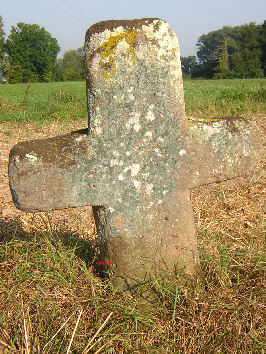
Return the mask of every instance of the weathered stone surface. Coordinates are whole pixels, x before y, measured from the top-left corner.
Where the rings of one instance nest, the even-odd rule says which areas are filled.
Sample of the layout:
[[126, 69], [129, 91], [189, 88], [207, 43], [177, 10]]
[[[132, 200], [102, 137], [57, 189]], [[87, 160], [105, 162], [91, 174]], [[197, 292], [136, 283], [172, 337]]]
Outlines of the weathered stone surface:
[[15, 205], [24, 211], [47, 210], [86, 205], [93, 205], [102, 254], [101, 262], [112, 262], [111, 270], [115, 284], [121, 283], [130, 288], [148, 279], [153, 275], [158, 276], [178, 269], [187, 275], [194, 275], [198, 261], [198, 256], [193, 215], [190, 199], [190, 189], [199, 185], [220, 181], [249, 173], [258, 162], [260, 147], [256, 125], [243, 118], [218, 118], [202, 121], [195, 119], [189, 121], [185, 119], [181, 69], [177, 38], [166, 22], [158, 19], [142, 19], [140, 20], [106, 21], [93, 25], [87, 32], [85, 45], [86, 55], [89, 125], [89, 133], [77, 132], [61, 137], [18, 144], [11, 150], [9, 167], [10, 185]]

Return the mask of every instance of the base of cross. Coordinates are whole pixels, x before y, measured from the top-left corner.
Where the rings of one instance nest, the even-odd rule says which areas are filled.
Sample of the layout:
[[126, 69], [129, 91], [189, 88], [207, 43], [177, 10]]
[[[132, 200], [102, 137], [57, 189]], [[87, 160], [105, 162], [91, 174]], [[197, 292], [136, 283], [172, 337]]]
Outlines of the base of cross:
[[194, 275], [199, 262], [194, 222], [192, 206], [190, 200], [190, 191], [180, 192], [176, 191], [166, 203], [148, 208], [144, 205], [140, 209], [138, 215], [134, 212], [131, 218], [125, 217], [122, 213], [113, 218], [108, 208], [100, 207], [93, 207], [99, 242], [101, 252], [100, 259], [105, 261], [100, 262], [102, 266], [102, 270], [108, 273], [112, 278], [114, 286], [133, 291], [138, 287], [153, 279], [170, 274], [179, 274], [185, 277]]

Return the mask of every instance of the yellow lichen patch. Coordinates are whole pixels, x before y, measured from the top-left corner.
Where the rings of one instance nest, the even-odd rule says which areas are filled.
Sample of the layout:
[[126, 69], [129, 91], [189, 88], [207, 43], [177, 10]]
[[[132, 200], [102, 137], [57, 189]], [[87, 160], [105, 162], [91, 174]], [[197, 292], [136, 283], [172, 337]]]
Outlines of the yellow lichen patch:
[[186, 116], [185, 115], [185, 119], [187, 126], [190, 126], [191, 122], [190, 124], [190, 119]]
[[245, 121], [248, 119], [241, 117], [212, 117], [200, 118], [188, 117], [190, 118], [186, 118], [187, 125], [189, 125], [192, 123], [196, 123], [194, 124], [201, 123], [210, 123], [219, 122], [226, 121], [224, 122], [241, 121]]
[[129, 53], [130, 59], [133, 59], [135, 55], [134, 50], [130, 44], [134, 39], [136, 37], [137, 33], [132, 31], [127, 31], [129, 32], [123, 32], [117, 35], [109, 37], [108, 41], [107, 41], [101, 45], [101, 55], [103, 60], [100, 63], [102, 67], [106, 70], [104, 74], [104, 78], [107, 80], [109, 79], [111, 74], [115, 74], [116, 70], [114, 64], [114, 59], [116, 54], [116, 50], [118, 43], [124, 40], [129, 46], [127, 51], [128, 55]]

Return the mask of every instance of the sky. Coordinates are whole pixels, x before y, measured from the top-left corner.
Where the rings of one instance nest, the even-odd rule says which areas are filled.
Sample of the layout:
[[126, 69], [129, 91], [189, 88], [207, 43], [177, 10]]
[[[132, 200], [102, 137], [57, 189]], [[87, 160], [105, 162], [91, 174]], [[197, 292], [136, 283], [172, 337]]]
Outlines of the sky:
[[167, 0], [46, 0], [0, 0], [0, 15], [3, 19], [5, 32], [7, 36], [12, 25], [14, 26], [19, 22], [38, 25], [45, 28], [58, 42], [61, 49], [59, 57], [67, 50], [83, 47], [85, 32], [91, 25], [99, 21], [114, 19], [134, 19], [148, 17], [160, 18], [167, 21], [179, 40], [181, 56], [197, 55], [197, 39], [202, 35], [225, 26], [236, 26], [251, 22], [262, 24], [266, 18], [266, 0]]

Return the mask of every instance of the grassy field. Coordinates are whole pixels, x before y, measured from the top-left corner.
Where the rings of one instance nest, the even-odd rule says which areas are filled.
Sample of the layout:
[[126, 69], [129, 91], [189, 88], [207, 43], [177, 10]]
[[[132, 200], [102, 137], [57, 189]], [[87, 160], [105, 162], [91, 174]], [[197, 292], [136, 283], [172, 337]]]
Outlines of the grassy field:
[[[115, 291], [109, 281], [100, 278], [94, 274], [92, 265], [98, 250], [91, 209], [87, 207], [46, 213], [24, 213], [16, 210], [12, 216], [0, 212], [0, 353], [236, 353], [265, 353], [265, 252], [264, 225], [265, 157], [263, 157], [253, 176], [197, 188], [192, 191], [192, 198], [201, 264], [194, 286], [185, 286], [177, 280], [171, 283], [165, 279], [153, 279], [148, 286], [157, 285], [160, 294], [158, 303], [154, 305], [145, 303], [141, 296], [142, 288], [134, 297]], [[77, 124], [85, 126], [87, 120], [85, 90], [85, 83], [53, 83], [49, 84], [0, 85], [0, 188], [8, 188], [7, 168], [2, 167], [1, 153], [8, 158], [8, 151], [15, 141], [54, 135], [62, 133], [59, 122], [71, 124], [71, 130]], [[257, 122], [265, 141], [265, 80], [233, 80], [201, 81], [184, 81], [187, 115], [200, 117], [238, 115], [250, 116]], [[7, 206], [0, 193], [0, 205]]]
[[41, 123], [49, 123], [52, 121], [70, 121], [82, 119], [87, 116], [86, 95], [85, 82], [61, 82], [57, 83], [51, 83], [45, 84], [39, 83], [8, 85], [0, 85], [0, 122], [7, 121], [19, 122], [34, 121]]
[[[0, 122], [7, 121], [23, 122], [27, 121], [48, 122], [60, 120], [71, 121], [83, 118], [87, 116], [85, 82], [60, 82], [45, 84], [38, 83], [28, 84], [6, 85], [0, 85]], [[186, 111], [188, 116], [208, 117], [218, 116], [249, 115], [266, 112], [266, 79], [248, 80], [186, 80], [184, 83], [184, 90], [186, 106]]]
[[266, 112], [266, 79], [250, 79], [242, 80], [237, 79], [233, 80], [189, 80], [184, 82], [184, 91], [186, 107], [186, 112], [188, 116], [198, 116], [204, 118], [210, 116], [252, 116], [252, 115]]

